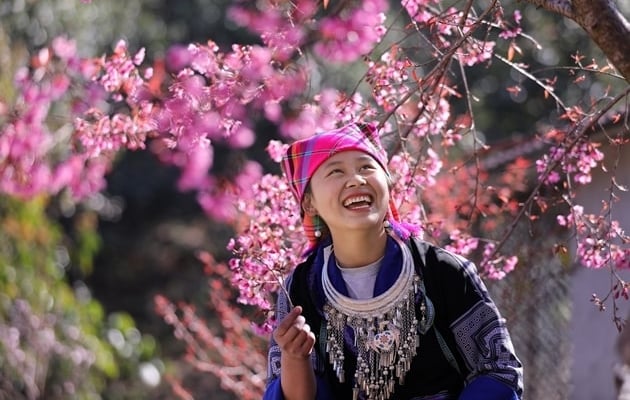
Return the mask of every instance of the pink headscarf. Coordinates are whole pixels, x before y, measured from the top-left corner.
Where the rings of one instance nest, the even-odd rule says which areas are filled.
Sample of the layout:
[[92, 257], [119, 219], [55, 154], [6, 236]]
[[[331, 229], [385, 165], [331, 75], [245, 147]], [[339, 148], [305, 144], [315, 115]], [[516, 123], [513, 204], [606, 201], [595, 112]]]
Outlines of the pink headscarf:
[[[374, 124], [357, 124], [353, 123], [334, 130], [324, 132], [305, 139], [296, 141], [290, 145], [282, 160], [282, 168], [297, 202], [301, 205], [306, 190], [313, 175], [320, 166], [331, 157], [341, 152], [354, 150], [363, 152], [374, 158], [388, 175], [387, 163], [387, 155], [381, 144], [379, 136]], [[417, 226], [400, 222], [399, 214], [392, 199], [390, 198], [387, 220], [395, 233], [403, 239], [408, 239], [412, 234], [416, 234], [420, 231]], [[307, 252], [316, 246], [318, 239], [315, 235], [317, 228], [313, 216], [303, 213], [303, 228], [309, 243]]]

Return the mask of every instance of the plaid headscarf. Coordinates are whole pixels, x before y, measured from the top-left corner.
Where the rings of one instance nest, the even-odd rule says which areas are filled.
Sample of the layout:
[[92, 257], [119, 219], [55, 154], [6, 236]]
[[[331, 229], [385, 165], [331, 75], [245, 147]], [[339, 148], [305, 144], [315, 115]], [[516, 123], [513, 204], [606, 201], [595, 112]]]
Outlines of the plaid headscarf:
[[[381, 144], [379, 136], [374, 124], [357, 124], [353, 123], [340, 128], [324, 132], [292, 143], [283, 158], [281, 166], [297, 202], [301, 206], [304, 194], [313, 175], [320, 166], [331, 157], [341, 152], [354, 150], [363, 152], [374, 158], [388, 175], [387, 163], [387, 154]], [[390, 197], [389, 208], [386, 217], [395, 233], [403, 239], [407, 239], [411, 235], [419, 232], [419, 227], [409, 224], [401, 223], [397, 209]], [[301, 211], [303, 228], [309, 243], [307, 252], [313, 249], [317, 245], [318, 239], [315, 235], [318, 225], [314, 217]]]

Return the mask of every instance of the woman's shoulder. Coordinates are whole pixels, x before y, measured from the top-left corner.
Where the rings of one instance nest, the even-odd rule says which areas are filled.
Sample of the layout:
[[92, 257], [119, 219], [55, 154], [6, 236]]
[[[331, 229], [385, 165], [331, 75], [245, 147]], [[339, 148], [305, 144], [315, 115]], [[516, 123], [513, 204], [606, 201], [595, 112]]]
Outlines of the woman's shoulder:
[[485, 299], [489, 299], [489, 295], [487, 289], [480, 276], [474, 263], [466, 258], [446, 249], [424, 241], [415, 239], [415, 243], [419, 251], [422, 264], [420, 266], [425, 282], [425, 286], [430, 287], [435, 286], [445, 288], [459, 288], [466, 292], [475, 292]]
[[420, 262], [423, 269], [426, 273], [439, 274], [451, 274], [455, 273], [459, 275], [463, 274], [468, 275], [477, 273], [474, 263], [466, 258], [449, 250], [419, 238], [411, 238], [412, 244], [417, 250], [416, 258], [420, 258], [415, 262]]

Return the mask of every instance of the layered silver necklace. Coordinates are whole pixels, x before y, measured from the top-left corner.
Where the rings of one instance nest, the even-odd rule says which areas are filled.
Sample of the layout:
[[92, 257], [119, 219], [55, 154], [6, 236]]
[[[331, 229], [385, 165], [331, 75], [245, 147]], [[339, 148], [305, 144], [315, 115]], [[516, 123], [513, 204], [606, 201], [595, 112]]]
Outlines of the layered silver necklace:
[[[395, 282], [389, 289], [380, 295], [369, 299], [353, 299], [342, 294], [333, 286], [327, 271], [328, 262], [333, 252], [332, 245], [325, 248], [322, 276], [322, 283], [325, 296], [324, 315], [327, 322], [325, 335], [326, 351], [338, 379], [342, 384], [345, 380], [344, 359], [344, 330], [349, 326], [354, 332], [354, 345], [357, 350], [357, 365], [354, 375], [353, 400], [357, 400], [362, 391], [368, 400], [387, 400], [394, 391], [396, 383], [404, 384], [404, 376], [409, 370], [419, 344], [418, 321], [415, 310], [415, 298], [418, 291], [420, 279], [415, 272], [412, 255], [407, 245], [396, 238], [402, 252], [402, 270]], [[420, 320], [424, 323], [426, 308], [423, 299], [420, 305]]]

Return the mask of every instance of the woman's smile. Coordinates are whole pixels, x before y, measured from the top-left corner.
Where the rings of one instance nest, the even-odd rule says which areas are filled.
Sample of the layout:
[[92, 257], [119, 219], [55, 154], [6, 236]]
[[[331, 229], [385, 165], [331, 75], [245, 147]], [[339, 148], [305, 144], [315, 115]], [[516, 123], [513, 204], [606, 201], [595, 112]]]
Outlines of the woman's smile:
[[363, 209], [367, 208], [372, 204], [372, 200], [370, 196], [366, 195], [354, 195], [347, 198], [343, 203], [344, 207], [352, 209]]

